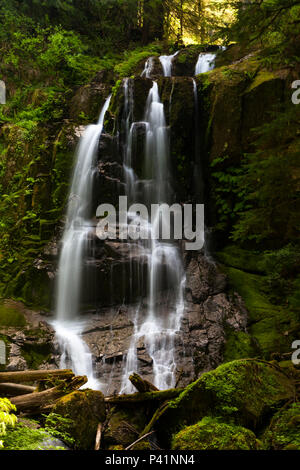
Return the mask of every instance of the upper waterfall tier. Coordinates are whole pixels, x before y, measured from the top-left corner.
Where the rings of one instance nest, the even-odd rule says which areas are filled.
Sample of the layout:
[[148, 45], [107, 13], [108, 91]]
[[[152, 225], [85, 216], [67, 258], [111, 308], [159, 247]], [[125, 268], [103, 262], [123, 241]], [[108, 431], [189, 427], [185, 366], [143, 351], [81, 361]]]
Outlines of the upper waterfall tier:
[[136, 72], [139, 75], [144, 78], [157, 79], [162, 76], [167, 77], [177, 77], [182, 76], [191, 77], [200, 73], [204, 73], [212, 69], [214, 66], [216, 56], [220, 57], [224, 48], [217, 46], [210, 46], [206, 48], [198, 46], [192, 46], [181, 49], [170, 55], [152, 56], [140, 64]]

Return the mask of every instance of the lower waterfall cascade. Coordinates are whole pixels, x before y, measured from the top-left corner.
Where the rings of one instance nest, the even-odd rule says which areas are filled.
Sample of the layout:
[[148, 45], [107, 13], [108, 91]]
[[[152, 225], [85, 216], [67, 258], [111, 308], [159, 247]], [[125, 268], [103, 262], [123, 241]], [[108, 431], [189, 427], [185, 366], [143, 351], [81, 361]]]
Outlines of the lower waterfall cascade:
[[102, 133], [105, 114], [109, 106], [111, 95], [104, 104], [97, 124], [88, 126], [80, 140], [77, 151], [75, 168], [73, 176], [69, 199], [66, 224], [62, 240], [62, 246], [58, 268], [57, 291], [56, 319], [53, 323], [62, 353], [60, 367], [65, 368], [69, 361], [74, 372], [88, 377], [87, 387], [99, 389], [99, 382], [94, 378], [91, 355], [87, 346], [80, 338], [82, 326], [78, 317], [79, 311], [82, 274], [82, 263], [88, 246], [91, 227], [89, 220], [90, 203], [95, 169], [95, 160], [99, 139]]

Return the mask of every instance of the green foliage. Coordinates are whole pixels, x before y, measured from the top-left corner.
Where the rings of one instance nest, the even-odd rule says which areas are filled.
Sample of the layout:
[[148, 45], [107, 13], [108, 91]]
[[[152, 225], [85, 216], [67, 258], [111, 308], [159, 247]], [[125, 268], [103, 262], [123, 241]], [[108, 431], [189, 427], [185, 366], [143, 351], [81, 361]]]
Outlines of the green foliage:
[[300, 258], [300, 247], [289, 244], [278, 250], [265, 252], [264, 257], [264, 266], [267, 273], [266, 284], [267, 291], [271, 297], [276, 302], [281, 301], [282, 303], [293, 289], [293, 279], [299, 274]]
[[243, 170], [238, 166], [228, 166], [229, 156], [225, 156], [214, 159], [210, 166], [213, 168], [212, 176], [215, 181], [214, 186], [214, 195], [216, 207], [218, 214], [218, 222], [215, 229], [224, 230], [228, 229], [239, 213], [244, 209], [245, 209], [251, 206], [245, 201], [246, 190], [238, 184]]
[[[0, 398], [0, 438], [5, 438], [7, 432], [7, 428], [10, 427], [14, 427], [17, 421], [17, 417], [13, 414], [10, 412], [15, 411], [16, 411], [16, 407], [6, 398]], [[4, 447], [3, 446], [3, 442], [4, 441], [0, 440], [0, 448]]]
[[298, 216], [300, 208], [299, 185], [299, 161], [300, 141], [298, 131], [300, 120], [300, 108], [292, 105], [275, 115], [266, 123], [252, 132], [253, 138], [254, 152], [243, 156], [240, 163], [236, 162], [232, 166], [228, 156], [216, 158], [211, 164], [214, 183], [213, 187], [214, 197], [218, 213], [218, 222], [215, 229], [231, 232], [230, 238], [239, 243], [256, 245], [258, 249], [262, 247], [278, 248], [290, 242], [296, 242], [299, 233]]
[[22, 423], [17, 424], [14, 429], [9, 430], [6, 435], [4, 441], [4, 450], [40, 450], [52, 448], [45, 444], [49, 438], [49, 434], [42, 428], [38, 428], [38, 423], [31, 420], [31, 425], [27, 426]]
[[[280, 63], [284, 63], [290, 65], [294, 65], [300, 61], [299, 52], [299, 40], [300, 26], [299, 22], [300, 10], [300, 4], [299, 0], [264, 0], [260, 2], [256, 2], [242, 3], [235, 0], [229, 0], [225, 4], [230, 5], [235, 12], [235, 20], [232, 24], [221, 27], [218, 35], [228, 41], [232, 41], [240, 43], [263, 46], [264, 65], [269, 65]], [[224, 8], [224, 3], [219, 6]]]
[[255, 343], [252, 337], [247, 333], [240, 331], [228, 330], [226, 337], [226, 341], [224, 353], [224, 362], [229, 362], [237, 359], [248, 358], [259, 356], [259, 349]]
[[65, 418], [58, 414], [53, 412], [46, 416], [45, 425], [45, 430], [54, 437], [59, 439], [63, 441], [67, 445], [70, 447], [73, 447], [75, 443], [75, 439], [71, 436], [69, 432], [73, 425], [73, 419]]
[[135, 73], [136, 68], [141, 62], [146, 60], [150, 56], [158, 56], [161, 51], [161, 45], [154, 43], [142, 48], [137, 48], [132, 51], [125, 52], [123, 61], [119, 63], [115, 66], [114, 70], [121, 78], [130, 76]]

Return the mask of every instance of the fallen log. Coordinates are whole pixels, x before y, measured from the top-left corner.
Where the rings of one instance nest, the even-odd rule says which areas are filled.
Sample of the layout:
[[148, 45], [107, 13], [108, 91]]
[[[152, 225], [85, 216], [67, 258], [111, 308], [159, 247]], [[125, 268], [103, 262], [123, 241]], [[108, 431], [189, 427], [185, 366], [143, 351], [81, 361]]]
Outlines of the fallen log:
[[33, 393], [36, 389], [36, 387], [23, 385], [12, 383], [0, 383], [0, 396], [5, 396], [12, 397]]
[[152, 391], [158, 391], [158, 388], [150, 382], [145, 379], [144, 379], [137, 374], [138, 373], [132, 373], [134, 374], [130, 375], [129, 379], [132, 384], [138, 391], [142, 393]]
[[57, 386], [46, 390], [41, 392], [37, 392], [12, 398], [10, 401], [17, 407], [17, 412], [25, 412], [28, 414], [33, 414], [44, 409], [45, 407], [49, 408], [55, 404], [56, 400], [78, 389], [87, 382], [87, 376], [76, 376], [70, 380], [66, 380]]
[[62, 379], [71, 378], [75, 376], [75, 375], [71, 369], [56, 369], [52, 370], [32, 370], [9, 372], [0, 372], [0, 383], [24, 383], [33, 382], [41, 380], [52, 379]]
[[105, 399], [106, 402], [114, 404], [131, 403], [135, 403], [149, 401], [164, 401], [169, 400], [175, 398], [181, 394], [184, 389], [172, 389], [161, 391], [155, 391], [151, 392], [128, 394], [127, 396], [126, 394], [107, 397]]

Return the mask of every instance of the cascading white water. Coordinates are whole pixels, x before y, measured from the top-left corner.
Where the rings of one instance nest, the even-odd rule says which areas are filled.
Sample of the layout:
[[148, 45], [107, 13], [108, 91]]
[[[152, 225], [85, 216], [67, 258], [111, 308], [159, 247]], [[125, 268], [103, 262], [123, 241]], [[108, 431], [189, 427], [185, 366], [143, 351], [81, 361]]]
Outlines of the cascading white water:
[[[180, 329], [181, 321], [184, 310], [184, 299], [183, 295], [185, 279], [179, 248], [175, 243], [155, 239], [154, 234], [157, 226], [160, 222], [159, 211], [154, 216], [152, 226], [149, 221], [143, 221], [150, 236], [150, 240], [140, 241], [143, 254], [148, 259], [148, 290], [147, 309], [146, 313], [142, 312], [142, 305], [138, 306], [134, 320], [134, 332], [126, 359], [121, 386], [121, 393], [128, 393], [132, 391], [132, 386], [128, 380], [129, 374], [138, 370], [137, 347], [139, 342], [143, 342], [152, 361], [153, 373], [153, 382], [161, 390], [175, 386], [175, 373], [176, 369], [175, 354], [175, 339]], [[154, 82], [147, 99], [145, 117], [143, 123], [146, 132], [145, 145], [145, 160], [146, 176], [145, 180], [139, 180], [134, 174], [134, 184], [139, 186], [139, 197], [149, 208], [150, 204], [171, 202], [171, 186], [169, 166], [169, 140], [164, 111], [164, 107], [160, 100], [157, 83]], [[137, 123], [132, 123], [130, 128], [126, 156], [126, 167], [130, 161], [132, 130]], [[128, 84], [125, 84], [125, 108], [126, 110], [128, 97]], [[133, 197], [132, 186], [127, 185], [127, 190]], [[162, 295], [160, 290], [163, 284], [168, 284]]]
[[143, 72], [141, 73], [141, 77], [150, 78], [153, 67], [153, 57], [149, 57], [145, 63], [145, 66]]
[[180, 52], [178, 51], [177, 51], [172, 55], [163, 55], [159, 57], [163, 70], [163, 72], [165, 77], [169, 77], [172, 76], [172, 65], [174, 57]]
[[213, 69], [214, 67], [214, 62], [216, 57], [216, 53], [200, 53], [195, 67], [195, 75], [197, 75], [201, 73], [205, 73]]
[[56, 336], [62, 352], [61, 361], [61, 367], [71, 366], [75, 374], [88, 376], [88, 383], [84, 386], [98, 389], [102, 385], [94, 378], [91, 353], [81, 337], [84, 323], [79, 321], [80, 295], [82, 276], [82, 269], [84, 258], [88, 245], [89, 234], [92, 229], [90, 221], [90, 216], [95, 160], [99, 141], [103, 128], [104, 118], [110, 102], [110, 97], [108, 97], [103, 107], [97, 124], [88, 126], [80, 140], [76, 154], [76, 164], [72, 182], [68, 205], [66, 225], [62, 239], [62, 247], [58, 267], [57, 290], [56, 319], [53, 323], [56, 332]]

